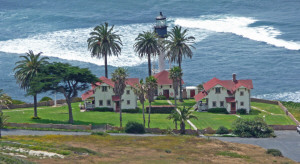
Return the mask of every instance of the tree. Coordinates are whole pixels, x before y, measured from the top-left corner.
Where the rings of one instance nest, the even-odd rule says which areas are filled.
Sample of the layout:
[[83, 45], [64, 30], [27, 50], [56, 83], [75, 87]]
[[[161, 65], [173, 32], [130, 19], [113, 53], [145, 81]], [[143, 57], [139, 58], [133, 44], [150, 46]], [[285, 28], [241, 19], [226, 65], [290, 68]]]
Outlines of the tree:
[[134, 49], [137, 54], [141, 57], [147, 56], [148, 58], [148, 71], [150, 77], [151, 75], [151, 55], [154, 56], [156, 56], [160, 51], [160, 47], [158, 41], [158, 37], [156, 33], [154, 31], [152, 32], [148, 31], [150, 32], [144, 32], [139, 34], [137, 38], [135, 39], [136, 43], [134, 45]]
[[4, 107], [6, 106], [7, 108], [7, 105], [12, 103], [11, 99], [12, 98], [7, 95], [8, 94], [3, 93], [3, 91], [4, 90], [0, 89], [0, 138], [2, 137], [1, 135], [1, 131], [3, 128], [5, 123], [6, 123], [8, 116], [5, 116], [2, 111], [2, 107], [4, 106]]
[[170, 112], [172, 113], [166, 118], [170, 120], [172, 119], [175, 124], [175, 128], [177, 131], [177, 122], [180, 121], [180, 115], [175, 109], [174, 111]]
[[194, 115], [193, 115], [191, 111], [190, 112], [191, 107], [185, 108], [185, 105], [183, 108], [178, 110], [180, 123], [180, 130], [181, 134], [185, 134], [185, 122], [190, 119], [194, 119], [198, 120], [198, 118]]
[[42, 66], [48, 63], [47, 61], [48, 57], [40, 57], [42, 53], [42, 52], [39, 53], [35, 55], [32, 50], [28, 50], [30, 51], [27, 54], [26, 52], [26, 56], [20, 56], [23, 60], [16, 62], [16, 67], [14, 68], [15, 74], [16, 75], [14, 75], [21, 89], [24, 89], [27, 93], [27, 95], [32, 95], [34, 98], [34, 117], [37, 118], [37, 94], [40, 92], [34, 92], [32, 89], [32, 92], [28, 93], [28, 91], [31, 87], [30, 84], [32, 80], [35, 76], [37, 76], [40, 71]]
[[178, 93], [178, 87], [180, 84], [181, 78], [182, 80], [182, 75], [183, 75], [182, 71], [180, 67], [174, 66], [176, 67], [173, 67], [170, 71], [169, 75], [169, 79], [172, 79], [173, 87], [175, 95], [174, 97], [175, 103], [176, 109], [177, 107], [177, 100], [176, 102]]
[[55, 63], [57, 62], [46, 65], [43, 69], [41, 73], [33, 80], [32, 85], [36, 88], [44, 92], [49, 91], [54, 91], [62, 93], [64, 96], [68, 105], [69, 115], [69, 123], [73, 124], [73, 119], [72, 108], [71, 104], [74, 98], [78, 96], [78, 91], [82, 91], [87, 89], [91, 83], [94, 84], [100, 80], [96, 76], [92, 74], [90, 70], [86, 68], [80, 68], [76, 66], [72, 66], [66, 63]]
[[118, 67], [112, 74], [112, 81], [114, 82], [114, 86], [113, 90], [116, 96], [118, 96], [120, 99], [120, 112], [119, 110], [120, 116], [120, 127], [122, 127], [122, 108], [121, 103], [122, 105], [122, 96], [124, 93], [126, 87], [126, 83], [125, 83], [128, 76], [129, 76], [127, 72], [128, 72], [127, 69], [122, 68]]
[[203, 81], [202, 83], [197, 86], [199, 92], [202, 92], [200, 91], [204, 90], [204, 85], [203, 87], [204, 83]]
[[146, 84], [145, 84], [147, 92], [146, 90], [146, 92], [149, 103], [148, 118], [148, 128], [150, 128], [150, 122], [151, 106], [151, 102], [154, 102], [155, 91], [157, 90], [157, 79], [155, 77], [151, 76], [150, 76], [146, 78]]
[[[172, 62], [177, 62], [180, 68], [181, 68], [182, 59], [183, 57], [187, 57], [192, 58], [193, 54], [193, 53], [191, 50], [191, 48], [196, 48], [191, 44], [194, 43], [195, 38], [192, 36], [187, 36], [188, 29], [182, 30], [183, 29], [179, 26], [174, 26], [171, 32], [168, 32], [168, 37], [169, 39], [165, 41], [166, 48], [166, 52], [167, 56], [171, 59]], [[182, 83], [180, 83], [180, 99], [182, 102]]]
[[100, 58], [104, 58], [105, 66], [105, 77], [108, 78], [107, 60], [107, 56], [113, 56], [111, 55], [117, 56], [121, 54], [121, 50], [122, 42], [119, 35], [115, 32], [113, 32], [114, 28], [114, 26], [110, 27], [109, 29], [108, 24], [106, 21], [104, 25], [96, 26], [90, 34], [90, 39], [89, 37], [87, 41], [88, 43], [88, 48], [91, 53], [91, 56], [94, 57]]
[[142, 105], [143, 117], [143, 124], [145, 128], [145, 116], [144, 112], [145, 114], [144, 110], [145, 96], [147, 92], [146, 87], [143, 81], [143, 79], [141, 79], [139, 83], [140, 84], [135, 84], [135, 88], [133, 88], [134, 93], [137, 95], [139, 100]]

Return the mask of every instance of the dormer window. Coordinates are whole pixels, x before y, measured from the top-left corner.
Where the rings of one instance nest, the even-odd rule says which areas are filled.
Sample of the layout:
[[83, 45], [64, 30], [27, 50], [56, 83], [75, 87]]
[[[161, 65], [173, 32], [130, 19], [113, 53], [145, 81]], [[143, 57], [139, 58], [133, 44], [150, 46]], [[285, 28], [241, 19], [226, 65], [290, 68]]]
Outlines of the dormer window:
[[102, 92], [107, 92], [107, 86], [102, 86]]
[[240, 93], [240, 96], [244, 96], [244, 92], [242, 90]]
[[221, 89], [222, 88], [219, 87], [215, 88], [215, 92], [216, 94], [220, 94], [221, 93]]
[[130, 94], [130, 90], [126, 90], [126, 94], [129, 95]]

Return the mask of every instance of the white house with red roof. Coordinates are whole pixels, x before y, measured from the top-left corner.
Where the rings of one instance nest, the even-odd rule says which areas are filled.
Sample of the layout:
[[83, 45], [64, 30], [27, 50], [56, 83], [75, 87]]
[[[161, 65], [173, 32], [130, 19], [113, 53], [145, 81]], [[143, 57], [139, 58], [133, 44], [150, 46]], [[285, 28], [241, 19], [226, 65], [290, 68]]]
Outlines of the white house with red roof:
[[134, 85], [139, 83], [139, 79], [137, 78], [128, 78], [126, 81], [126, 86], [124, 94], [122, 96], [122, 100], [119, 99], [121, 98], [117, 96], [116, 97], [113, 91], [114, 86], [114, 82], [112, 80], [103, 76], [99, 78], [102, 82], [102, 83], [99, 82], [95, 84], [97, 85], [92, 85], [91, 89], [83, 94], [82, 93], [82, 98], [85, 102], [85, 108], [88, 109], [92, 109], [97, 107], [102, 108], [113, 108], [114, 111], [118, 112], [120, 109], [120, 104], [119, 106], [120, 101], [121, 101], [122, 109], [135, 109], [137, 106], [137, 96], [134, 94], [133, 89], [136, 86]]
[[[220, 80], [216, 78], [214, 78], [207, 82], [203, 85], [204, 89], [204, 90], [200, 92], [194, 97], [197, 103], [198, 110], [206, 110], [212, 108], [226, 108], [229, 113], [236, 113], [237, 109], [246, 109], [247, 113], [249, 113], [251, 108], [250, 102], [251, 90], [252, 88], [253, 90], [253, 85], [252, 80], [237, 80], [236, 78], [236, 74], [233, 74], [233, 79], [231, 80]], [[206, 99], [206, 103], [202, 103], [202, 99]]]
[[[157, 80], [158, 85], [157, 90], [156, 96], [164, 95], [167, 99], [171, 97], [174, 97], [175, 93], [174, 92], [173, 83], [171, 79], [169, 79], [169, 72], [165, 70], [164, 70], [160, 72], [154, 75], [154, 76]], [[177, 96], [179, 99], [179, 92], [178, 90], [178, 96]], [[184, 82], [182, 79], [182, 84], [184, 84]]]

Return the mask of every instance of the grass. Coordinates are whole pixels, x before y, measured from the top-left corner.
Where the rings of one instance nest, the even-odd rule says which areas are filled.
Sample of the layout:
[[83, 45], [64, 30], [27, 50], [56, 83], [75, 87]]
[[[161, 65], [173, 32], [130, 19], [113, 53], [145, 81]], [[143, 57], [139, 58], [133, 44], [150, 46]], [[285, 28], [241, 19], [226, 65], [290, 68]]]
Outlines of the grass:
[[288, 110], [291, 114], [292, 113], [295, 118], [299, 121], [300, 121], [300, 103], [290, 102], [281, 102]]
[[277, 114], [285, 114], [283, 110], [277, 105], [271, 104], [261, 103], [255, 102], [251, 102], [251, 106], [258, 107], [256, 108], [262, 109], [270, 113]]
[[206, 139], [190, 136], [168, 136], [146, 137], [114, 136], [97, 136], [93, 135], [87, 136], [73, 136], [49, 135], [47, 136], [15, 136], [3, 137], [2, 142], [11, 142], [26, 145], [40, 145], [40, 147], [50, 147], [57, 150], [65, 151], [67, 150], [72, 152], [61, 159], [55, 158], [39, 158], [28, 156], [26, 160], [38, 163], [124, 163], [125, 160], [128, 163], [226, 163], [271, 163], [276, 160], [279, 163], [295, 163], [295, 162], [284, 157], [276, 157], [265, 153], [265, 149], [258, 146], [225, 142], [213, 139], [208, 140]]
[[[187, 106], [191, 107], [195, 105], [196, 103], [195, 99], [184, 99], [183, 102], [179, 102], [181, 101], [177, 100], [177, 105], [180, 106]], [[169, 100], [174, 104], [175, 104], [175, 100]]]

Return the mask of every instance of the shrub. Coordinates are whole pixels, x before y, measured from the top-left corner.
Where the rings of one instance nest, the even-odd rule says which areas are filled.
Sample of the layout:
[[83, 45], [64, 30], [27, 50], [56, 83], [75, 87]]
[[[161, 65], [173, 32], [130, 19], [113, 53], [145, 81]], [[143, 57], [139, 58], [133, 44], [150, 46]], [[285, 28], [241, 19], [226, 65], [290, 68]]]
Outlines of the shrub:
[[108, 134], [104, 132], [100, 131], [96, 132], [92, 132], [91, 135], [96, 135], [103, 136], [107, 136]]
[[72, 102], [82, 102], [83, 101], [81, 97], [77, 97], [73, 98]]
[[208, 127], [204, 129], [204, 134], [215, 134], [217, 132], [215, 130], [210, 127]]
[[172, 151], [168, 149], [166, 149], [165, 152], [167, 153], [171, 153]]
[[122, 109], [122, 112], [127, 113], [139, 113], [139, 108], [134, 108], [136, 109]]
[[101, 107], [97, 107], [95, 108], [91, 111], [105, 112], [113, 112], [113, 108]]
[[166, 100], [167, 99], [166, 96], [162, 95], [158, 95], [160, 96], [157, 96], [156, 100]]
[[208, 112], [213, 113], [219, 113], [228, 114], [228, 110], [227, 112], [226, 108], [211, 108], [207, 110]]
[[[170, 106], [166, 105], [164, 106], [151, 106], [151, 113], [171, 113], [175, 108], [174, 106]], [[149, 108], [149, 107], [146, 107], [146, 111], [148, 114]]]
[[229, 132], [230, 131], [226, 128], [227, 127], [221, 126], [217, 129], [216, 134], [228, 134]]
[[52, 98], [45, 96], [47, 97], [43, 97], [39, 102], [44, 102], [53, 100], [52, 99]]
[[247, 110], [245, 109], [238, 109], [237, 112], [238, 114], [243, 115], [247, 114]]
[[21, 104], [25, 104], [26, 103], [20, 100], [12, 100], [12, 104], [17, 105]]
[[143, 124], [136, 122], [129, 121], [126, 125], [125, 128], [125, 132], [128, 133], [137, 133], [141, 134], [145, 133], [145, 129], [143, 125]]
[[266, 124], [266, 122], [261, 118], [257, 117], [253, 119], [245, 119], [239, 118], [233, 122], [233, 133], [241, 137], [253, 137], [260, 138], [273, 137], [274, 135], [274, 130]]
[[274, 156], [283, 156], [280, 150], [276, 149], [268, 149], [266, 153], [268, 154], [272, 154]]

